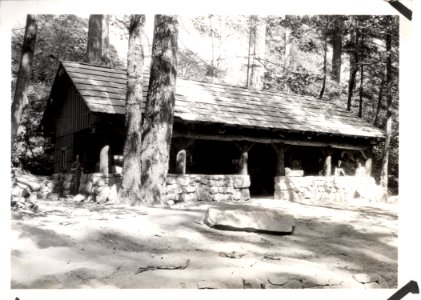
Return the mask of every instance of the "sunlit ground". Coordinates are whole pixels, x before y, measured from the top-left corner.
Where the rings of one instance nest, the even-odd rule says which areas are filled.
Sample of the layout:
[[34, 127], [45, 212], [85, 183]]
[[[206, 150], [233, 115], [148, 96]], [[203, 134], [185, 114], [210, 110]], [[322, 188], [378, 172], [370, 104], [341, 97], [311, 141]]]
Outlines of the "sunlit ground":
[[[40, 202], [40, 213], [33, 215], [14, 215], [12, 222], [12, 288], [241, 288], [245, 287], [260, 288], [359, 288], [384, 287], [397, 288], [397, 205], [362, 202], [333, 207], [321, 207], [297, 204], [270, 199], [255, 199], [240, 205], [256, 205], [278, 210], [295, 216], [296, 227], [293, 235], [275, 235], [212, 229], [203, 223], [206, 209], [219, 203], [198, 203], [194, 205], [181, 205], [170, 208], [158, 208], [100, 205], [89, 203], [76, 205], [71, 202]], [[355, 280], [362, 273], [369, 279], [364, 283]], [[143, 272], [137, 272], [143, 268], [149, 268]]]

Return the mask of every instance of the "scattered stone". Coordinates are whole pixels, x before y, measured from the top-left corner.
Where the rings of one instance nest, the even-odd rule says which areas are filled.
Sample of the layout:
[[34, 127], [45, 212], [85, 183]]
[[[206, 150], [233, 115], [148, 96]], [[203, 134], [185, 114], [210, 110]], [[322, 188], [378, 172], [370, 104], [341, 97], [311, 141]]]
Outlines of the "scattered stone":
[[25, 178], [19, 177], [16, 178], [17, 182], [18, 182], [25, 185], [30, 188], [31, 191], [39, 191], [41, 187], [40, 184], [37, 183], [29, 180]]
[[82, 202], [84, 201], [86, 197], [85, 196], [81, 194], [78, 194], [73, 197], [73, 202]]
[[118, 195], [117, 186], [115, 183], [111, 188], [108, 197], [108, 202], [114, 204], [118, 204], [119, 200]]
[[95, 195], [89, 194], [86, 200], [86, 202], [95, 202]]
[[14, 186], [12, 189], [11, 195], [15, 197], [21, 197], [23, 193], [24, 189], [22, 187], [18, 186]]
[[259, 232], [282, 233], [292, 233], [295, 225], [294, 218], [291, 216], [283, 214], [278, 211], [247, 206], [239, 206], [233, 206], [222, 208], [209, 208], [206, 214], [204, 222], [210, 227], [214, 227], [222, 229], [226, 229], [248, 231]]
[[37, 200], [38, 199], [36, 194], [34, 193], [30, 194], [30, 195], [28, 199], [28, 201], [32, 202], [36, 202]]
[[101, 191], [96, 197], [96, 202], [102, 204], [106, 202], [107, 202], [110, 192], [110, 188], [108, 186], [104, 186]]
[[46, 197], [47, 200], [54, 201], [58, 201], [59, 199], [59, 195], [56, 193], [48, 193]]

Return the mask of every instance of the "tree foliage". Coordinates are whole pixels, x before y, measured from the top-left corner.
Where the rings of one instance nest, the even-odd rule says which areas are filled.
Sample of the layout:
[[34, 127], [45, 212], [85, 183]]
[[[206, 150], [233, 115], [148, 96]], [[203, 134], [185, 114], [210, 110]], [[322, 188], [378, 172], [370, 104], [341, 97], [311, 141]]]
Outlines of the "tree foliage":
[[[37, 42], [33, 60], [33, 64], [28, 92], [28, 102], [23, 109], [23, 113], [18, 136], [12, 144], [12, 165], [21, 167], [37, 174], [50, 174], [53, 170], [53, 146], [48, 139], [44, 138], [39, 130], [39, 126], [60, 60], [83, 61], [86, 55], [88, 28], [87, 19], [72, 15], [38, 15], [38, 24]], [[13, 28], [11, 41], [12, 53], [12, 81], [11, 88], [14, 92], [19, 67], [24, 31], [21, 27]], [[110, 47], [109, 52], [110, 66], [117, 67], [122, 67], [123, 65], [114, 48]]]

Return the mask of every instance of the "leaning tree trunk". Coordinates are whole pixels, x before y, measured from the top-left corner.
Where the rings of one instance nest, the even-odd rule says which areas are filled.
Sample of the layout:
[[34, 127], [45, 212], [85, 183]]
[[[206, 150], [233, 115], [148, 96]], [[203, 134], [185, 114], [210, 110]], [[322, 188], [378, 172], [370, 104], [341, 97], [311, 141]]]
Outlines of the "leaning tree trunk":
[[99, 65], [103, 64], [107, 65], [109, 60], [108, 56], [109, 40], [109, 15], [90, 15], [89, 17], [88, 40], [86, 58], [86, 62]]
[[156, 15], [155, 19], [151, 70], [147, 100], [144, 117], [141, 153], [141, 164], [142, 170], [141, 177], [142, 183], [141, 190], [142, 202], [151, 203], [164, 203], [163, 192], [165, 188], [165, 182], [168, 170], [169, 152], [173, 126], [176, 78], [178, 22], [176, 16]]
[[387, 101], [386, 124], [386, 138], [384, 144], [383, 150], [382, 165], [380, 183], [387, 193], [388, 183], [388, 173], [390, 145], [392, 132], [392, 93], [391, 89], [392, 83], [392, 67], [391, 48], [392, 36], [389, 30], [386, 35], [386, 49], [387, 53], [386, 72], [386, 89]]
[[38, 18], [37, 16], [28, 14], [27, 16], [24, 39], [22, 46], [22, 52], [14, 96], [11, 109], [11, 141], [13, 142], [17, 134], [21, 119], [24, 106], [28, 103], [27, 94], [32, 69], [32, 65], [36, 42], [37, 32], [37, 22]]
[[141, 147], [142, 121], [141, 110], [142, 98], [143, 69], [144, 59], [144, 47], [141, 39], [144, 31], [145, 15], [133, 15], [130, 17], [129, 38], [129, 45], [127, 59], [127, 83], [126, 106], [126, 137], [124, 151], [123, 174], [121, 188], [119, 192], [119, 197], [121, 202], [132, 204], [141, 200], [140, 196], [141, 176], [141, 163], [140, 159]]

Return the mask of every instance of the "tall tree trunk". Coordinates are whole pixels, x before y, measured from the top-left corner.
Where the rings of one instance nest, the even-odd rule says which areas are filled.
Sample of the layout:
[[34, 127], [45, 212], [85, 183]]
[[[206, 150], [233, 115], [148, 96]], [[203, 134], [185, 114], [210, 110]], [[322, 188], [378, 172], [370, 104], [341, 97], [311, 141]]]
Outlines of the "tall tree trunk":
[[360, 79], [359, 96], [359, 111], [358, 115], [361, 119], [362, 118], [363, 104], [363, 87], [364, 75], [364, 71], [363, 64], [361, 64], [360, 69]]
[[382, 104], [384, 89], [386, 81], [386, 77], [383, 73], [379, 89], [378, 99], [375, 116], [373, 123], [375, 126], [379, 126], [378, 121], [379, 123], [379, 116]]
[[246, 84], [246, 88], [249, 88], [251, 85], [251, 75], [252, 57], [252, 53], [254, 32], [253, 20], [253, 16], [250, 16], [249, 21], [249, 40], [248, 55], [247, 60], [248, 58], [247, 65], [247, 71]]
[[255, 15], [251, 15], [250, 18], [249, 50], [248, 53], [247, 82], [247, 86], [256, 89], [263, 89], [263, 84], [264, 70], [262, 67], [261, 62], [265, 57], [265, 51], [266, 21], [262, 18]]
[[108, 53], [109, 43], [109, 15], [90, 15], [89, 18], [88, 41], [87, 47], [86, 62], [93, 64], [104, 65], [108, 65], [109, 61]]
[[213, 27], [212, 20], [213, 15], [209, 15], [209, 22], [211, 37], [211, 68], [209, 74], [211, 77], [212, 78], [215, 76], [214, 71], [215, 71], [214, 54], [214, 31]]
[[386, 138], [384, 144], [383, 150], [382, 165], [380, 183], [383, 188], [387, 191], [388, 185], [388, 173], [390, 145], [392, 132], [392, 93], [391, 89], [392, 85], [392, 64], [391, 51], [392, 35], [389, 29], [386, 35], [386, 49], [387, 53], [386, 70], [386, 89], [387, 101], [386, 124]]
[[253, 35], [253, 57], [251, 71], [251, 87], [255, 89], [263, 89], [264, 70], [262, 66], [261, 62], [265, 57], [266, 35], [266, 20], [257, 16], [252, 16], [254, 21], [253, 28], [254, 26]]
[[165, 182], [168, 170], [169, 152], [172, 133], [174, 113], [175, 91], [176, 79], [178, 22], [176, 16], [156, 15], [155, 20], [152, 56], [151, 72], [143, 125], [141, 155], [141, 165], [142, 169], [141, 176], [142, 183], [141, 190], [142, 201], [148, 203], [163, 203], [164, 201], [162, 194], [165, 188]]
[[[284, 53], [284, 69], [287, 69], [289, 68], [290, 59], [291, 47], [291, 29], [287, 28], [285, 28], [284, 39], [285, 46]], [[285, 71], [287, 70], [283, 70]]]
[[319, 95], [319, 99], [322, 99], [325, 91], [326, 86], [327, 68], [327, 35], [325, 35], [324, 46], [324, 59], [323, 72], [323, 76], [322, 87]]
[[144, 46], [142, 43], [142, 36], [144, 32], [145, 15], [133, 15], [130, 17], [129, 38], [129, 43], [127, 59], [127, 83], [126, 106], [126, 137], [124, 149], [124, 153], [123, 174], [121, 188], [119, 192], [119, 197], [122, 202], [131, 204], [141, 201], [140, 195], [141, 177], [141, 163], [140, 159], [141, 147], [142, 121], [141, 109], [142, 99], [143, 68], [144, 62]]
[[31, 75], [33, 58], [35, 49], [37, 33], [37, 22], [38, 18], [37, 16], [28, 14], [26, 22], [24, 38], [22, 46], [22, 51], [14, 96], [11, 109], [11, 141], [13, 142], [16, 136], [21, 120], [22, 113], [24, 106], [28, 103], [27, 94]]
[[342, 42], [343, 38], [341, 24], [343, 22], [338, 19], [335, 22], [335, 29], [333, 34], [332, 45], [332, 69], [331, 78], [335, 81], [339, 83], [340, 83], [341, 77], [341, 66], [342, 46]]
[[354, 42], [354, 48], [351, 54], [350, 55], [350, 74], [348, 88], [348, 93], [347, 110], [349, 111], [351, 110], [352, 98], [355, 85], [355, 81], [357, 72], [358, 72], [359, 57], [359, 36], [358, 31], [353, 33], [352, 34], [352, 38]]

